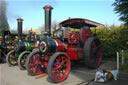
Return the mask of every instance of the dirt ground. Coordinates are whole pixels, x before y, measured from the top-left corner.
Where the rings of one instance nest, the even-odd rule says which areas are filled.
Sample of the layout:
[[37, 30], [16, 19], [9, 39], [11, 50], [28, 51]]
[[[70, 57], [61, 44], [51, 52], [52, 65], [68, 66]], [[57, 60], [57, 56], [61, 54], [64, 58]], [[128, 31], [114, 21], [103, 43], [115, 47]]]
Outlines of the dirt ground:
[[82, 64], [78, 64], [74, 66], [73, 65], [70, 73], [70, 74], [67, 79], [67, 80], [64, 81], [64, 82], [56, 84], [49, 81], [48, 80], [47, 76], [46, 76], [42, 78], [36, 79], [36, 76], [31, 76], [27, 75], [27, 71], [25, 70], [20, 70], [18, 66], [10, 67], [8, 67], [7, 63], [0, 64], [0, 85], [127, 85], [128, 83], [128, 74], [126, 73], [122, 73], [120, 72], [119, 76], [119, 80], [116, 81], [114, 80], [109, 81], [105, 83], [97, 83], [93, 81], [88, 84], [87, 83], [93, 79], [95, 75], [95, 72], [102, 69], [107, 69], [112, 70], [112, 69], [115, 65], [115, 63], [111, 61], [107, 61], [107, 62], [104, 61], [98, 69], [88, 69], [87, 67]]

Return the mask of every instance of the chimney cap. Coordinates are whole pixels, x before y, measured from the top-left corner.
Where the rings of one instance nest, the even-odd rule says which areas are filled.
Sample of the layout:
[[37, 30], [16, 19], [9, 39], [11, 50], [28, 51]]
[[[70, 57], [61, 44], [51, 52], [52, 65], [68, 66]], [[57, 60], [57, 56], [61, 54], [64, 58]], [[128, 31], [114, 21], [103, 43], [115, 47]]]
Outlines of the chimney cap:
[[42, 8], [45, 10], [52, 10], [54, 8], [52, 7], [53, 6], [47, 5]]
[[18, 22], [22, 22], [24, 20], [20, 18], [17, 19]]

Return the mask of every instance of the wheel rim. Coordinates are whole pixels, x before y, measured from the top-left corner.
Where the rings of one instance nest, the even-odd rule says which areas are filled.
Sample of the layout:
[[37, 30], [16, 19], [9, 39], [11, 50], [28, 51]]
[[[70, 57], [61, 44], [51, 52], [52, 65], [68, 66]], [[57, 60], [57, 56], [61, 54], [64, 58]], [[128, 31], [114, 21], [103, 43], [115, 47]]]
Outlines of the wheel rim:
[[58, 55], [60, 56], [57, 56], [53, 63], [52, 68], [52, 75], [56, 81], [60, 82], [65, 80], [67, 77], [69, 73], [70, 69], [70, 62], [67, 56], [63, 55]]
[[8, 60], [11, 65], [17, 65], [17, 60], [15, 52], [14, 52], [9, 55], [9, 59]]
[[43, 73], [44, 67], [43, 62], [42, 64], [41, 60], [40, 56], [41, 58], [40, 54], [34, 54], [31, 58], [29, 62], [29, 69], [32, 73], [33, 74], [37, 75], [41, 73]]
[[100, 40], [95, 40], [92, 42], [91, 49], [91, 65], [92, 63], [95, 68], [99, 66], [102, 58], [102, 50], [101, 45], [99, 41]]
[[26, 59], [28, 55], [29, 54], [24, 54], [26, 55], [23, 55], [22, 59], [21, 57], [20, 63], [23, 69], [24, 68], [25, 70], [26, 66], [25, 65]]

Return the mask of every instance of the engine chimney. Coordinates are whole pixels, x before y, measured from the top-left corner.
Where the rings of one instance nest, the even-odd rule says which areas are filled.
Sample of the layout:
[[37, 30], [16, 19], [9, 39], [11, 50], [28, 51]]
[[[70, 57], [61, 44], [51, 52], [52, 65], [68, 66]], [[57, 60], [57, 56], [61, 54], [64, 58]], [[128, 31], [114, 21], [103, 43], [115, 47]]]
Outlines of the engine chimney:
[[51, 33], [51, 11], [53, 8], [51, 6], [47, 5], [43, 7], [43, 8], [45, 12], [45, 32], [47, 32], [50, 37]]
[[18, 18], [17, 20], [18, 26], [18, 39], [21, 40], [22, 40], [22, 27], [23, 19]]

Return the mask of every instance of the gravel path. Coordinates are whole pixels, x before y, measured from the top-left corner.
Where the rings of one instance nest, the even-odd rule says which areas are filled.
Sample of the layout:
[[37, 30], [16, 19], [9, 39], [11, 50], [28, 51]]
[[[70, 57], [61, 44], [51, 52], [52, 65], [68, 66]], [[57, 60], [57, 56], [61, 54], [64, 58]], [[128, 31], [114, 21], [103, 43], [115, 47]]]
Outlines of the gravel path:
[[[88, 82], [88, 80], [92, 80], [94, 77], [95, 73], [97, 70], [106, 69], [112, 70], [113, 67], [115, 67], [115, 63], [114, 63], [110, 61], [106, 61], [108, 62], [103, 62], [101, 66], [97, 69], [89, 69], [85, 66], [82, 64], [78, 64], [74, 66], [73, 65], [69, 76], [67, 80], [61, 83], [56, 84], [49, 82], [48, 83], [47, 76], [39, 79], [35, 79], [35, 76], [31, 76], [27, 75], [27, 71], [26, 70], [22, 71], [20, 70], [18, 66], [10, 67], [8, 67], [7, 63], [0, 64], [0, 85], [86, 85]], [[116, 81], [112, 80], [105, 83], [100, 83], [92, 82], [88, 85], [127, 85], [128, 83], [128, 74], [126, 73], [120, 73], [119, 78], [120, 79]]]

